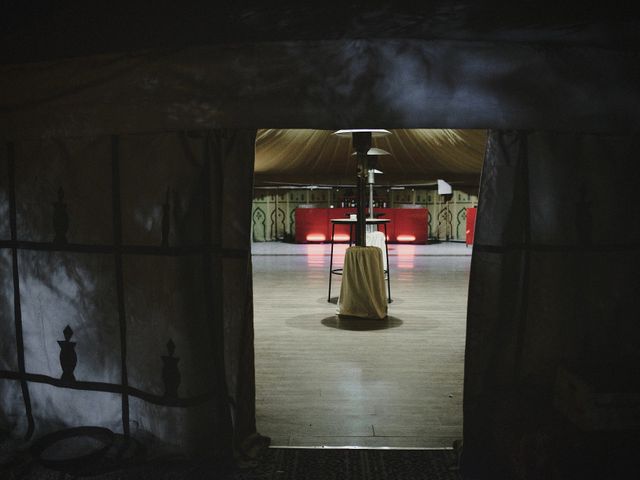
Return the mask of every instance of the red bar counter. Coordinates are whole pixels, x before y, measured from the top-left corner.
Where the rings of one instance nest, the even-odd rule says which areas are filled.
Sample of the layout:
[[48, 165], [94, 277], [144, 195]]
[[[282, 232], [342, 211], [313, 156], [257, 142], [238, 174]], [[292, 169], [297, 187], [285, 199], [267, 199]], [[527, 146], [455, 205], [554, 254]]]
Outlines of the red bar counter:
[[[428, 208], [375, 208], [374, 213], [376, 217], [389, 219], [391, 223], [387, 224], [388, 243], [426, 244], [428, 236]], [[356, 214], [356, 208], [297, 208], [295, 212], [295, 239], [296, 243], [330, 242], [331, 226], [330, 219], [335, 218], [348, 218], [350, 214]], [[349, 227], [345, 225], [336, 225], [334, 242], [349, 242]]]

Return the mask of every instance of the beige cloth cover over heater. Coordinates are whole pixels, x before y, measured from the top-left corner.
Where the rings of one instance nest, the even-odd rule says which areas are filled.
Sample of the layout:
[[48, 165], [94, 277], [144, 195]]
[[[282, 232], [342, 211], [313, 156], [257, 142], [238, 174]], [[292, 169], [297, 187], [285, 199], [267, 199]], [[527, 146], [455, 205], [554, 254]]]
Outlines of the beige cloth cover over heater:
[[387, 315], [387, 298], [385, 287], [382, 252], [380, 248], [373, 246], [362, 247], [357, 245], [346, 249], [341, 288], [338, 303], [340, 315], [360, 317], [374, 319], [384, 319]]

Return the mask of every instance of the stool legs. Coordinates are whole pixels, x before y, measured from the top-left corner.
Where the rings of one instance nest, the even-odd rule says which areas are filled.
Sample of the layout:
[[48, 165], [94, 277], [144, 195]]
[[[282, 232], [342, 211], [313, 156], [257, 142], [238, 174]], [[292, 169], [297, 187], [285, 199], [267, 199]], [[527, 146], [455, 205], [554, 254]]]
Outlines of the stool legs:
[[335, 225], [336, 224], [332, 223], [331, 242], [330, 264], [329, 271], [329, 278], [328, 297], [327, 301], [331, 303], [331, 286], [333, 270], [332, 267], [333, 258], [334, 246], [334, 239]]
[[388, 303], [392, 302], [391, 294], [390, 279], [390, 259], [388, 251], [387, 234], [387, 226], [385, 222], [383, 225], [384, 229], [385, 239], [385, 245], [387, 264], [387, 274], [388, 296]]

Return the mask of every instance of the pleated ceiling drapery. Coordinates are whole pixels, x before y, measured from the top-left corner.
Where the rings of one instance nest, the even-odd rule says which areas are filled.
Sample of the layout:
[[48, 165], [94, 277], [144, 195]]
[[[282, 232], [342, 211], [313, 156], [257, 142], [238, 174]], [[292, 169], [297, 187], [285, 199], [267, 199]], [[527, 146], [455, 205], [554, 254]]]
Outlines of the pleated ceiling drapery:
[[[376, 177], [376, 183], [380, 185], [434, 183], [439, 178], [463, 184], [477, 186], [486, 144], [486, 130], [424, 129], [395, 129], [390, 135], [374, 140], [374, 145], [391, 153], [377, 158], [377, 168], [385, 174]], [[260, 129], [257, 134], [256, 147], [255, 178], [256, 184], [281, 184], [286, 182], [310, 185], [316, 184], [351, 185], [355, 183], [356, 160], [352, 155], [351, 139], [334, 135], [332, 130], [290, 129]]]
[[0, 168], [0, 324], [2, 348], [0, 359], [0, 425], [13, 436], [29, 441], [63, 428], [89, 425], [107, 428], [119, 435], [129, 435], [155, 451], [169, 451], [212, 458], [241, 452], [255, 436], [250, 238], [249, 234], [255, 130], [211, 130], [180, 133], [137, 134], [88, 138], [21, 141], [4, 144]]
[[[490, 131], [482, 175], [469, 290], [464, 395], [464, 462], [467, 473], [488, 472], [495, 478], [551, 478], [552, 465], [556, 468], [582, 448], [582, 456], [589, 450], [570, 440], [570, 417], [589, 407], [586, 398], [574, 405], [564, 404], [559, 395], [564, 386], [560, 372], [570, 372], [595, 390], [613, 394], [632, 390], [640, 385], [634, 371], [640, 358], [640, 325], [636, 320], [640, 305], [640, 203], [636, 200], [640, 179], [640, 163], [629, 160], [638, 154], [640, 135], [603, 135], [574, 133]], [[614, 478], [614, 460], [603, 478]], [[617, 404], [614, 396], [611, 406], [601, 405], [603, 415]], [[624, 415], [625, 407], [617, 406], [616, 415]], [[630, 422], [621, 416], [618, 423]], [[595, 412], [583, 412], [587, 418]], [[580, 457], [586, 464], [591, 458]]]

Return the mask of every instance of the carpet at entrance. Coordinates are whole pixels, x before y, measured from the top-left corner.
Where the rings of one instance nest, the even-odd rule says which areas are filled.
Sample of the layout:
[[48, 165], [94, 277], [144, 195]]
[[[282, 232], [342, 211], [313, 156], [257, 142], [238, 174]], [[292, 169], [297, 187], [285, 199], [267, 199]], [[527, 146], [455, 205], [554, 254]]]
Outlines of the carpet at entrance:
[[240, 462], [240, 466], [222, 468], [215, 465], [176, 459], [159, 459], [110, 465], [106, 462], [96, 461], [73, 468], [50, 468], [26, 453], [10, 455], [6, 459], [0, 454], [0, 477], [4, 480], [165, 480], [383, 480], [461, 480], [457, 470], [456, 453], [452, 450], [408, 450], [301, 448], [265, 448], [255, 460]]
[[371, 449], [315, 449], [271, 448], [264, 452], [257, 467], [236, 477], [247, 480], [257, 478], [273, 480], [335, 480], [341, 479], [368, 480], [416, 479], [435, 480], [461, 480], [457, 468], [457, 459], [454, 450], [393, 450]]

